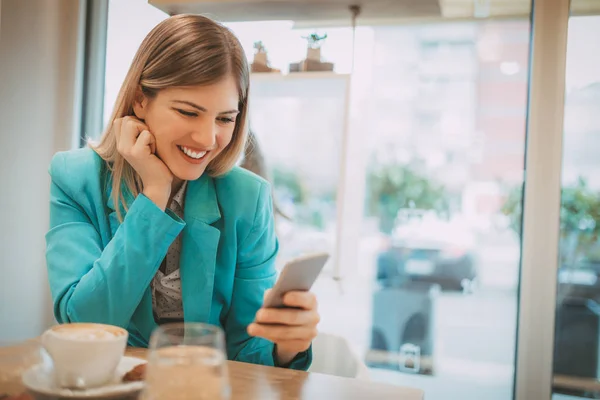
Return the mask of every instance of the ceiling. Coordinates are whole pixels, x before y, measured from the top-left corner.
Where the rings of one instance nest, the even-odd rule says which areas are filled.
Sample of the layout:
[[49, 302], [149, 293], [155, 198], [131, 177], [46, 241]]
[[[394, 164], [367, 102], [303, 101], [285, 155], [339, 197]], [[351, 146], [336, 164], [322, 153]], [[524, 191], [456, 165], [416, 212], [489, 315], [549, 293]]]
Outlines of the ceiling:
[[[529, 17], [531, 10], [532, 0], [440, 0], [443, 18], [462, 18], [485, 17], [499, 18], [504, 17]], [[600, 0], [571, 0], [571, 15], [583, 15], [600, 14]]]
[[[531, 0], [148, 0], [149, 3], [171, 15], [184, 13], [207, 14], [223, 22], [246, 21], [291, 20], [301, 24], [314, 23], [349, 24], [351, 17], [349, 5], [358, 5], [362, 8], [358, 24], [373, 24], [392, 21], [436, 20], [443, 19], [502, 18], [528, 18], [531, 10]], [[572, 0], [571, 9], [573, 15], [600, 14], [600, 0]]]
[[194, 13], [209, 14], [221, 21], [252, 21], [275, 20], [312, 21], [324, 21], [345, 20], [350, 21], [351, 17], [349, 6], [358, 4], [361, 8], [360, 18], [375, 19], [391, 15], [417, 17], [427, 17], [431, 15], [440, 15], [440, 8], [438, 0], [321, 0], [306, 0], [302, 1], [280, 0], [222, 0], [218, 1], [196, 0], [149, 0], [150, 3], [169, 14], [182, 13]]

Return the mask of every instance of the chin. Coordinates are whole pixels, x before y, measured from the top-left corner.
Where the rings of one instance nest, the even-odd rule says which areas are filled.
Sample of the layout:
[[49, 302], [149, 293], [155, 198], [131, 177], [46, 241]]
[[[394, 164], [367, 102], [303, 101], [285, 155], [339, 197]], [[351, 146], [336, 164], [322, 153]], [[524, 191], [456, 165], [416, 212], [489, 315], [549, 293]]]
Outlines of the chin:
[[200, 169], [202, 170], [189, 171], [191, 170], [186, 171], [182, 171], [174, 172], [174, 176], [179, 179], [181, 180], [188, 181], [193, 181], [198, 179], [204, 174], [205, 170], [205, 168]]
[[198, 179], [205, 173], [208, 166], [214, 159], [214, 157], [210, 157], [209, 159], [202, 162], [198, 164], [194, 164], [177, 159], [173, 160], [168, 160], [171, 162], [167, 162], [167, 165], [175, 177], [181, 180], [188, 181], [193, 181]]

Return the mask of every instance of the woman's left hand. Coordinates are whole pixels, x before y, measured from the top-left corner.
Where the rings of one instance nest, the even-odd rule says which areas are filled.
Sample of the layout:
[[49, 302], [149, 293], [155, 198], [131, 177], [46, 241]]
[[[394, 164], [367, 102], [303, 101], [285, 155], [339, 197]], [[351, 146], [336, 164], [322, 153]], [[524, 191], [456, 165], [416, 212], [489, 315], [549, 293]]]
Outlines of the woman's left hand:
[[271, 341], [276, 344], [276, 350], [279, 364], [284, 365], [292, 361], [297, 354], [307, 350], [310, 346], [312, 341], [317, 335], [317, 325], [321, 319], [317, 310], [317, 301], [313, 292], [293, 291], [285, 294], [283, 301], [285, 305], [292, 308], [262, 308], [257, 312], [255, 322], [248, 326], [248, 333], [253, 336], [261, 337]]

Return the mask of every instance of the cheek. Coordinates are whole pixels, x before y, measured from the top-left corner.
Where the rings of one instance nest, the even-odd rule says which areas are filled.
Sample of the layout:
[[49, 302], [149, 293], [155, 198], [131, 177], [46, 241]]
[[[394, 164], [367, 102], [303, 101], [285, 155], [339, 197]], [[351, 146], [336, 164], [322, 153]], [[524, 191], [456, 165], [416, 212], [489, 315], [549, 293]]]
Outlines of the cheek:
[[189, 129], [186, 123], [180, 119], [167, 116], [164, 118], [158, 119], [155, 124], [148, 124], [152, 134], [155, 136], [157, 143], [160, 147], [164, 147], [172, 145], [172, 143], [178, 140], [189, 132]]
[[219, 133], [217, 137], [217, 142], [219, 150], [223, 150], [224, 148], [228, 146], [232, 139], [234, 129], [224, 129], [223, 131], [219, 132]]

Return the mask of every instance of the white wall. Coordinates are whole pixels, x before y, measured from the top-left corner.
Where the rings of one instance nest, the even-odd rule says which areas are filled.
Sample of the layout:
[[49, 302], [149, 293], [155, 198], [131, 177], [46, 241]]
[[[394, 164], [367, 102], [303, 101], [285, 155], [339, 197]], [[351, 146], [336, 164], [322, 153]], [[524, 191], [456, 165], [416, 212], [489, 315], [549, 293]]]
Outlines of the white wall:
[[75, 0], [0, 0], [0, 180], [1, 184], [0, 207], [0, 344], [36, 336], [54, 322], [45, 265], [45, 233], [48, 227], [49, 179], [47, 167], [54, 152], [70, 148], [73, 131], [73, 97], [75, 90], [79, 9], [79, 2]]

